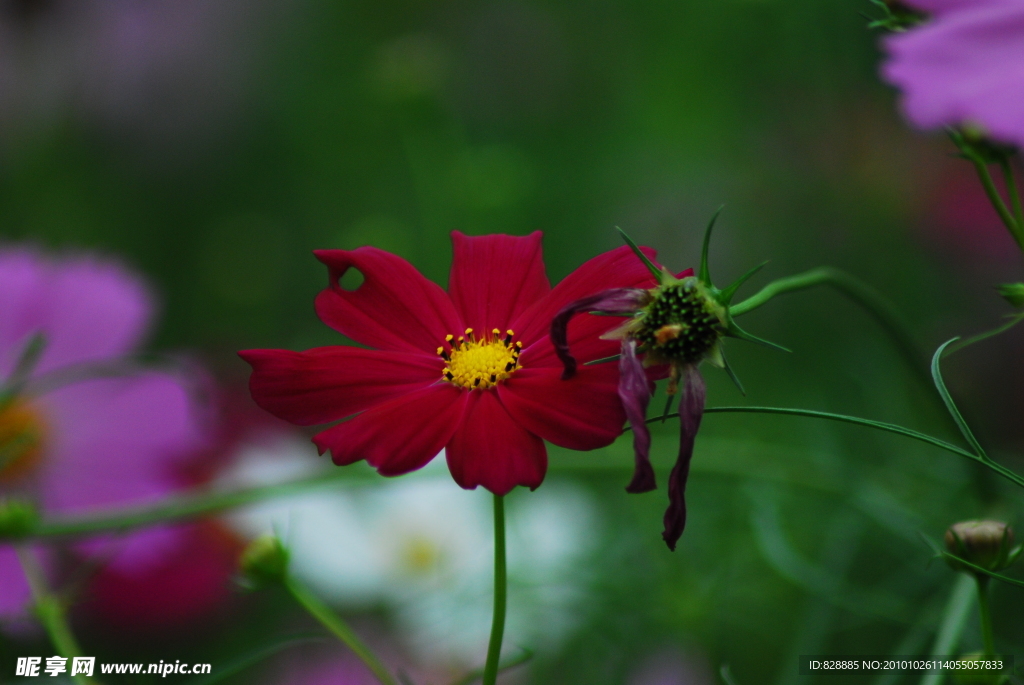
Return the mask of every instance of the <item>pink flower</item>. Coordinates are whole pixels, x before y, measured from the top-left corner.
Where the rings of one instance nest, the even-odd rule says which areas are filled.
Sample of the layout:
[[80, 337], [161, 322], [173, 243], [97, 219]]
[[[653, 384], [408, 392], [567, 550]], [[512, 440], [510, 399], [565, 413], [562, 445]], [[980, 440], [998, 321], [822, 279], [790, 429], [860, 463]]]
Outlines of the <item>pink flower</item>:
[[[0, 495], [31, 498], [43, 512], [70, 513], [157, 499], [177, 487], [175, 471], [182, 455], [201, 446], [203, 432], [183, 378], [169, 372], [137, 369], [113, 376], [87, 373], [92, 364], [113, 365], [135, 349], [146, 330], [152, 309], [149, 296], [140, 281], [114, 264], [88, 256], [50, 260], [28, 249], [0, 249]], [[173, 529], [155, 529], [121, 539], [112, 564], [127, 569], [147, 564], [181, 542]], [[0, 615], [15, 615], [23, 609], [29, 593], [16, 558], [10, 546], [0, 546]], [[25, 378], [12, 377], [31, 340], [40, 334], [46, 344]], [[97, 549], [94, 541], [83, 549]]]
[[906, 115], [915, 125], [924, 128], [965, 125], [979, 126], [991, 138], [1018, 145], [1024, 145], [1024, 4], [1017, 0], [912, 0], [909, 4], [930, 14], [930, 19], [921, 25], [887, 37], [883, 43], [891, 59], [882, 68], [884, 77], [903, 91], [902, 105]]
[[[547, 334], [551, 319], [565, 304], [610, 287], [650, 287], [654, 280], [626, 246], [591, 259], [552, 289], [547, 279], [541, 253], [541, 232], [522, 237], [499, 235], [471, 237], [453, 231], [454, 258], [447, 292], [421, 275], [405, 260], [375, 248], [316, 251], [317, 258], [329, 267], [330, 285], [316, 299], [316, 312], [327, 325], [370, 349], [347, 346], [324, 347], [302, 352], [282, 350], [247, 350], [239, 354], [254, 367], [250, 387], [255, 402], [277, 416], [305, 426], [350, 418], [317, 434], [313, 439], [321, 453], [329, 449], [339, 466], [365, 459], [383, 475], [394, 476], [421, 468], [444, 448], [452, 476], [463, 489], [481, 486], [501, 496], [519, 484], [535, 489], [545, 477], [547, 462], [544, 440], [572, 449], [589, 450], [609, 444], [622, 432], [625, 416], [617, 395], [618, 374], [613, 364], [584, 365], [571, 382], [561, 382], [562, 366]], [[597, 338], [609, 321], [589, 314], [579, 317], [568, 336], [584, 362], [616, 354], [618, 344]], [[350, 268], [360, 271], [365, 282], [353, 291], [343, 288], [338, 281]]]

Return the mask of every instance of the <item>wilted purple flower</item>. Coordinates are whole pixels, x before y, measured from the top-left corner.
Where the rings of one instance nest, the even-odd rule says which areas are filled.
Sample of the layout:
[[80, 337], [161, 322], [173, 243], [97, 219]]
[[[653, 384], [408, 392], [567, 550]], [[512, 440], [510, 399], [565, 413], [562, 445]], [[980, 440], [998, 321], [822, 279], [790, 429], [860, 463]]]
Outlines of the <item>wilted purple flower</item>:
[[919, 26], [887, 37], [883, 42], [890, 58], [881, 70], [885, 78], [903, 92], [902, 107], [907, 117], [918, 127], [964, 126], [977, 127], [993, 139], [1024, 146], [1024, 4], [1018, 0], [909, 0], [908, 4], [929, 14], [929, 19]]
[[[27, 249], [4, 249], [0, 251], [0, 496], [30, 499], [44, 512], [75, 512], [154, 499], [175, 489], [182, 456], [202, 445], [204, 431], [183, 378], [165, 371], [133, 369], [121, 359], [134, 350], [147, 328], [152, 309], [149, 295], [138, 279], [112, 263], [86, 256], [53, 260]], [[180, 543], [175, 529], [155, 529], [121, 539], [113, 563], [128, 566], [147, 563]], [[21, 613], [29, 593], [12, 547], [0, 545], [0, 616]], [[82, 549], [95, 550], [95, 542]]]
[[728, 336], [777, 347], [742, 330], [732, 319], [729, 306], [738, 288], [765, 264], [756, 267], [722, 291], [712, 285], [707, 264], [708, 247], [717, 212], [706, 229], [699, 276], [691, 268], [676, 275], [652, 261], [653, 250], [638, 247], [623, 233], [624, 238], [637, 256], [647, 267], [657, 285], [652, 289], [626, 288], [612, 289], [572, 302], [561, 309], [552, 320], [551, 335], [553, 346], [564, 367], [563, 379], [572, 377], [578, 365], [569, 349], [567, 336], [569, 321], [577, 315], [585, 312], [630, 317], [625, 323], [600, 337], [607, 339], [621, 339], [618, 394], [634, 434], [635, 471], [627, 491], [635, 494], [656, 489], [656, 478], [649, 458], [650, 434], [646, 424], [646, 410], [654, 388], [653, 380], [669, 377], [667, 392], [670, 397], [677, 394], [681, 382], [683, 389], [679, 410], [681, 436], [677, 461], [670, 475], [669, 492], [670, 504], [664, 516], [663, 539], [673, 551], [686, 523], [685, 491], [697, 432], [704, 412], [705, 384], [697, 368], [704, 360], [727, 370], [738, 385], [738, 381], [725, 361], [721, 338]]

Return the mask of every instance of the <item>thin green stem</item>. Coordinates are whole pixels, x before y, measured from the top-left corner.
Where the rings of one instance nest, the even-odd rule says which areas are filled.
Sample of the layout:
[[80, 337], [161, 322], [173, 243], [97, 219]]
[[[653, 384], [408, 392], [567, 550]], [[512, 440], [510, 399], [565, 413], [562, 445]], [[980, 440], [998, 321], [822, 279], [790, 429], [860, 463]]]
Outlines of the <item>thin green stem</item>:
[[975, 157], [970, 157], [990, 202], [1002, 221], [1016, 241], [1019, 247], [1024, 250], [1024, 229], [1016, 220], [1004, 202], [997, 189], [985, 162]]
[[[963, 574], [958, 574], [958, 578], [954, 586], [944, 610], [942, 620], [930, 656], [935, 657], [952, 655], [956, 650], [975, 599], [974, 584], [970, 576]], [[920, 685], [939, 685], [945, 676], [941, 670], [925, 674], [920, 681]]]
[[[704, 414], [719, 413], [757, 413], [799, 416], [837, 421], [863, 426], [908, 437], [934, 446], [985, 465], [1020, 487], [1024, 487], [1024, 477], [997, 463], [983, 458], [966, 450], [939, 439], [920, 432], [897, 425], [850, 416], [812, 410], [789, 408], [748, 406], [729, 406], [725, 407], [707, 407]], [[650, 419], [646, 423], [661, 421], [661, 417]], [[672, 413], [667, 418], [677, 417], [679, 413]]]
[[908, 364], [926, 384], [930, 384], [930, 378], [927, 373], [927, 358], [906, 325], [897, 309], [878, 291], [842, 270], [830, 267], [819, 267], [803, 273], [773, 281], [749, 298], [730, 307], [730, 314], [735, 317], [749, 312], [763, 305], [776, 296], [821, 285], [831, 286], [865, 309], [891, 337]]
[[371, 670], [382, 685], [397, 685], [397, 682], [374, 654], [360, 639], [344, 620], [301, 584], [290, 577], [286, 577], [283, 582], [284, 586], [294, 599], [309, 613], [342, 642], [349, 647], [364, 664]]
[[494, 601], [492, 626], [487, 656], [482, 681], [484, 685], [495, 685], [499, 668], [499, 662], [504, 630], [507, 599], [507, 587], [504, 500], [502, 496], [494, 495], [494, 547], [495, 555], [494, 578]]
[[995, 647], [994, 635], [988, 591], [988, 577], [980, 575], [974, 575], [977, 587], [980, 624], [983, 641], [984, 651], [984, 655], [988, 657], [996, 655]]
[[1024, 231], [1024, 207], [1022, 207], [1021, 198], [1014, 177], [1012, 169], [1012, 165], [1008, 157], [1003, 157], [1000, 162], [1004, 177], [1004, 181], [1011, 203], [1017, 224]]
[[309, 488], [353, 480], [353, 472], [337, 470], [327, 474], [283, 483], [225, 492], [205, 492], [172, 497], [157, 504], [124, 508], [113, 512], [71, 517], [64, 517], [41, 521], [19, 539], [84, 536], [110, 532], [117, 533], [161, 523], [198, 517], [265, 499], [289, 494]]
[[[82, 656], [82, 652], [70, 628], [66, 615], [63, 601], [50, 591], [42, 568], [32, 551], [27, 546], [19, 545], [16, 549], [16, 553], [29, 586], [36, 616], [38, 617], [59, 655], [73, 661], [74, 657]], [[77, 674], [72, 678], [80, 685], [90, 685], [96, 683], [93, 679], [83, 674]], [[72, 670], [70, 662], [67, 666], [68, 671]]]

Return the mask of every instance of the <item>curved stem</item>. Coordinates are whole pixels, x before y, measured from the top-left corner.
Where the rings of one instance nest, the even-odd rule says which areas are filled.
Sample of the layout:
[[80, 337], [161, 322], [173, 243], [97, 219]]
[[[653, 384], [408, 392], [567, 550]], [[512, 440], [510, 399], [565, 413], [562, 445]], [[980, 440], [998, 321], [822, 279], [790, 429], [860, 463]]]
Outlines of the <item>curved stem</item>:
[[[70, 628], [66, 615], [63, 601], [49, 590], [43, 571], [36, 557], [28, 547], [19, 544], [15, 550], [30, 590], [36, 614], [59, 655], [73, 661], [74, 657], [82, 657], [82, 651]], [[73, 679], [80, 685], [91, 685], [95, 683], [93, 679], [83, 674], [76, 674]], [[66, 668], [71, 671], [73, 667], [69, 663]]]
[[776, 296], [821, 285], [830, 285], [865, 309], [893, 339], [899, 351], [913, 370], [929, 385], [930, 381], [927, 371], [927, 358], [904, 323], [897, 309], [878, 291], [844, 271], [831, 267], [819, 267], [803, 273], [773, 281], [752, 296], [730, 307], [731, 316], [738, 316], [749, 312], [761, 306]]
[[999, 193], [984, 161], [972, 156], [970, 159], [974, 165], [977, 173], [990, 202], [1009, 231], [1021, 249], [1024, 249], [1024, 233], [1022, 233], [1022, 227], [1018, 225], [1016, 220], [1007, 207]]
[[995, 648], [993, 626], [992, 622], [990, 604], [988, 594], [988, 577], [980, 575], [975, 575], [978, 595], [978, 599], [980, 623], [984, 649], [984, 656], [989, 657], [996, 655]]
[[499, 660], [503, 638], [507, 599], [507, 576], [506, 569], [504, 501], [502, 496], [494, 495], [494, 544], [495, 558], [494, 603], [491, 633], [482, 681], [484, 685], [495, 685], [499, 668]]
[[[198, 517], [269, 498], [288, 494], [310, 488], [355, 479], [352, 473], [336, 470], [323, 475], [276, 484], [223, 492], [205, 492], [175, 496], [155, 504], [133, 507], [126, 507], [112, 512], [55, 518], [39, 522], [18, 539], [79, 536], [110, 532], [116, 533], [156, 524]], [[13, 539], [0, 535], [0, 540]]]
[[1020, 195], [1014, 177], [1011, 163], [1009, 157], [1003, 157], [1000, 162], [1004, 177], [1004, 181], [1017, 224], [1024, 230], [1024, 206], [1022, 206]]
[[397, 682], [374, 654], [359, 638], [346, 622], [306, 588], [291, 577], [286, 577], [283, 582], [284, 586], [294, 599], [336, 637], [351, 649], [354, 654], [370, 669], [382, 685], [397, 685]]
[[[863, 426], [908, 437], [940, 448], [947, 451], [983, 464], [1019, 486], [1024, 487], [1024, 477], [997, 463], [983, 458], [966, 450], [944, 441], [920, 432], [897, 425], [850, 416], [805, 409], [751, 406], [729, 406], [725, 407], [707, 407], [704, 414], [717, 413], [757, 413], [790, 415], [831, 420]], [[649, 423], [661, 421], [661, 416], [645, 421]], [[668, 418], [677, 417], [679, 413], [669, 414]]]

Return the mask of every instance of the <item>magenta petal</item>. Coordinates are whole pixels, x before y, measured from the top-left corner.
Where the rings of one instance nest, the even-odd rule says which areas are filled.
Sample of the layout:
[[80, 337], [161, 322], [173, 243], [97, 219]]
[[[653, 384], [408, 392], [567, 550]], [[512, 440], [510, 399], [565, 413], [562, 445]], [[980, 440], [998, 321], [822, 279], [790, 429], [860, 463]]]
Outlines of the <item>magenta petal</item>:
[[663, 538], [672, 551], [685, 528], [686, 516], [685, 491], [696, 437], [704, 411], [706, 390], [704, 381], [696, 367], [691, 365], [686, 368], [685, 387], [679, 408], [680, 420], [680, 441], [678, 457], [670, 475], [669, 486], [669, 507], [665, 512]]
[[648, 291], [634, 288], [620, 288], [605, 291], [579, 299], [564, 306], [553, 318], [550, 325], [550, 338], [556, 354], [564, 366], [563, 379], [569, 379], [576, 373], [577, 363], [569, 348], [568, 331], [570, 321], [579, 314], [590, 312], [599, 312], [623, 316], [632, 315], [649, 297]]
[[30, 598], [30, 591], [13, 546], [7, 545], [0, 545], [0, 619], [10, 619], [26, 615], [26, 611]]
[[79, 257], [50, 261], [29, 250], [0, 250], [0, 378], [8, 375], [29, 338], [38, 331], [46, 337], [47, 346], [35, 370], [46, 371], [75, 363], [101, 361], [127, 353], [139, 342], [146, 329], [152, 309], [149, 293], [138, 278], [118, 265], [91, 257]]
[[[530, 307], [512, 323], [512, 327], [517, 337], [527, 348], [537, 341], [547, 337], [550, 329], [550, 322], [561, 309], [570, 303], [605, 290], [623, 288], [637, 288], [648, 289], [656, 286], [653, 276], [637, 256], [625, 245], [592, 258], [580, 266], [559, 283], [545, 296]], [[653, 260], [656, 254], [654, 250], [641, 246], [641, 251]]]
[[547, 466], [546, 450], [542, 440], [517, 424], [502, 405], [496, 393], [490, 390], [470, 392], [464, 421], [446, 447], [447, 463], [454, 479], [462, 488], [471, 489], [482, 486], [496, 495], [505, 495], [518, 485], [535, 489], [543, 481]]
[[239, 352], [240, 356], [254, 368], [249, 385], [252, 397], [259, 406], [278, 417], [300, 425], [312, 425], [340, 419], [439, 380], [444, 365], [440, 357], [396, 352], [384, 352], [353, 347], [334, 346], [313, 349], [303, 352], [283, 350], [247, 350]]
[[994, 139], [1024, 146], [1024, 24], [1024, 5], [1018, 0], [929, 1], [912, 3], [936, 12], [925, 24], [887, 37], [883, 43], [891, 59], [882, 68], [884, 77], [903, 91], [902, 104], [907, 116], [915, 125], [924, 128], [970, 124], [979, 126]]
[[625, 420], [625, 414], [618, 396], [618, 374], [614, 364], [602, 364], [585, 367], [571, 380], [563, 381], [557, 368], [525, 368], [516, 372], [497, 388], [501, 402], [516, 422], [528, 431], [554, 444], [574, 450], [590, 450], [608, 445], [621, 434]]
[[[316, 312], [324, 323], [361, 344], [380, 349], [434, 354], [447, 334], [459, 334], [465, 327], [447, 294], [436, 284], [428, 280], [404, 259], [373, 247], [362, 247], [354, 251], [334, 250], [317, 250], [314, 255], [329, 268], [329, 287], [318, 295], [315, 302]], [[347, 291], [338, 281], [349, 269], [355, 269], [362, 274], [364, 281], [359, 287]]]
[[66, 511], [125, 504], [152, 499], [168, 494], [177, 483], [176, 471], [185, 455], [201, 447], [204, 441], [204, 427], [194, 408], [192, 398], [180, 379], [165, 373], [150, 372], [129, 378], [94, 380], [58, 389], [40, 398], [38, 403], [48, 427], [46, 456], [42, 464], [42, 498], [46, 509]]
[[656, 488], [656, 478], [649, 456], [651, 437], [646, 422], [646, 412], [651, 396], [650, 382], [641, 362], [636, 355], [636, 340], [628, 339], [623, 341], [619, 367], [620, 378], [618, 388], [618, 395], [622, 403], [633, 432], [633, 442], [635, 461], [634, 475], [626, 490], [631, 493], [647, 492]]
[[321, 454], [330, 449], [335, 464], [346, 465], [364, 459], [384, 476], [399, 475], [421, 468], [434, 458], [449, 441], [463, 420], [469, 391], [461, 390], [448, 383], [439, 383], [380, 404], [348, 420], [319, 433], [313, 439]]
[[454, 251], [448, 291], [465, 324], [481, 334], [485, 334], [496, 328], [503, 334], [523, 311], [550, 291], [542, 257], [541, 232], [536, 231], [527, 236], [492, 235], [472, 237], [453, 230], [452, 237]]

